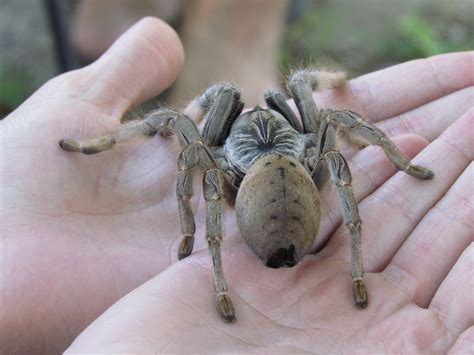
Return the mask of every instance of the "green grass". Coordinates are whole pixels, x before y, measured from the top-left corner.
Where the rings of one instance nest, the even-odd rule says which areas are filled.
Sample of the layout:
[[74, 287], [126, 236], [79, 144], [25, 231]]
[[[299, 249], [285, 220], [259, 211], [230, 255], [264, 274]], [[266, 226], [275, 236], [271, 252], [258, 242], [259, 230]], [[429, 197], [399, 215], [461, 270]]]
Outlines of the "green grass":
[[399, 22], [399, 37], [395, 43], [392, 43], [391, 49], [388, 49], [388, 54], [401, 61], [422, 57], [426, 57], [448, 52], [468, 50], [474, 48], [474, 40], [470, 39], [459, 41], [455, 41], [445, 38], [429, 24], [428, 20], [416, 13], [411, 13], [401, 18]]
[[[314, 63], [336, 63], [353, 74], [357, 75], [409, 60], [455, 51], [472, 50], [474, 46], [471, 23], [461, 22], [443, 13], [436, 12], [429, 6], [422, 7], [410, 6], [400, 9], [392, 8], [389, 16], [380, 2], [374, 2], [371, 12], [372, 17], [365, 15], [365, 10], [354, 2], [342, 2], [327, 2], [325, 5], [309, 6], [302, 16], [288, 27], [280, 57], [280, 67], [285, 71], [292, 67], [298, 67]], [[463, 34], [456, 36], [452, 31], [455, 26]]]
[[26, 83], [30, 82], [24, 75], [15, 72], [4, 67], [0, 69], [0, 108], [7, 112], [11, 111], [17, 107], [28, 96], [29, 90]]

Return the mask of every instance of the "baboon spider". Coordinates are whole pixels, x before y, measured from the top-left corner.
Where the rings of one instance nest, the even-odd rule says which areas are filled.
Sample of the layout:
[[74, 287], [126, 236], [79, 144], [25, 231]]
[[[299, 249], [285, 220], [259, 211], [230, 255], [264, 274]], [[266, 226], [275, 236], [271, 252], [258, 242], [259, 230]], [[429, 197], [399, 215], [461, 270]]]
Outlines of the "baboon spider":
[[[287, 87], [301, 115], [301, 124], [281, 94], [269, 90], [265, 95], [267, 109], [257, 106], [252, 110], [244, 113], [239, 89], [231, 83], [224, 82], [212, 86], [188, 105], [182, 113], [169, 109], [158, 109], [145, 116], [143, 120], [123, 124], [119, 129], [103, 136], [85, 141], [62, 140], [58, 143], [64, 150], [89, 154], [99, 153], [134, 137], [175, 134], [182, 148], [178, 159], [177, 196], [183, 237], [178, 250], [178, 259], [188, 257], [193, 250], [195, 227], [190, 201], [192, 194], [192, 174], [197, 168], [203, 171], [203, 192], [207, 206], [207, 240], [213, 264], [215, 290], [220, 312], [226, 323], [235, 321], [234, 307], [227, 293], [228, 289], [222, 270], [220, 246], [222, 240], [221, 219], [224, 198], [235, 205], [238, 225], [243, 238], [265, 265], [274, 268], [295, 266], [310, 251], [319, 228], [320, 212], [318, 189], [330, 178], [337, 188], [343, 212], [343, 219], [351, 238], [351, 271], [353, 296], [357, 309], [365, 308], [368, 303], [368, 294], [363, 279], [363, 265], [361, 255], [361, 222], [351, 185], [351, 174], [346, 160], [336, 148], [336, 135], [340, 133], [361, 145], [379, 145], [393, 164], [400, 170], [418, 179], [431, 179], [435, 175], [429, 170], [412, 164], [382, 131], [356, 113], [348, 110], [318, 109], [312, 97], [313, 91], [342, 85], [345, 81], [345, 73], [304, 70], [297, 70], [289, 77]], [[195, 122], [205, 117], [205, 123], [201, 134]]]

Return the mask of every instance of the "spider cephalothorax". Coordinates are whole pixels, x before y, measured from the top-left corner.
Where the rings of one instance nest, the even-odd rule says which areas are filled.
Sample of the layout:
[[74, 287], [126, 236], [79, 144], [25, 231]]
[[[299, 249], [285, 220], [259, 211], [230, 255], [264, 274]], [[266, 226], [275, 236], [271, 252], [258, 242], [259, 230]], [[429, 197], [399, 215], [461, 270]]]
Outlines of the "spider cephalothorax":
[[[238, 226], [243, 238], [265, 265], [273, 268], [294, 266], [310, 251], [319, 229], [320, 209], [318, 190], [330, 177], [340, 196], [344, 222], [351, 236], [353, 295], [356, 306], [361, 309], [367, 306], [368, 296], [363, 280], [363, 269], [360, 246], [361, 236], [361, 223], [351, 184], [351, 174], [347, 163], [336, 147], [336, 137], [338, 133], [358, 143], [379, 145], [397, 168], [419, 179], [431, 179], [434, 175], [431, 171], [410, 163], [380, 129], [362, 119], [357, 113], [344, 110], [317, 109], [311, 91], [342, 85], [345, 79], [344, 73], [301, 70], [293, 73], [288, 80], [288, 89], [296, 104], [301, 116], [302, 125], [280, 93], [266, 92], [265, 100], [269, 108], [257, 107], [242, 114], [243, 105], [238, 88], [229, 83], [216, 84], [191, 102], [182, 113], [168, 109], [158, 109], [145, 116], [143, 120], [126, 123], [119, 129], [104, 136], [86, 141], [61, 140], [60, 145], [64, 150], [93, 154], [112, 148], [116, 144], [137, 136], [168, 135], [171, 131], [177, 137], [182, 149], [178, 159], [177, 196], [183, 237], [178, 252], [179, 259], [189, 256], [193, 249], [195, 229], [194, 219], [190, 204], [192, 193], [192, 173], [199, 167], [203, 173], [203, 192], [207, 206], [207, 240], [213, 261], [215, 290], [221, 314], [228, 323], [235, 320], [234, 308], [227, 294], [227, 285], [223, 275], [220, 250], [222, 202], [224, 198], [235, 204]], [[201, 134], [194, 122], [205, 117], [205, 124]]]

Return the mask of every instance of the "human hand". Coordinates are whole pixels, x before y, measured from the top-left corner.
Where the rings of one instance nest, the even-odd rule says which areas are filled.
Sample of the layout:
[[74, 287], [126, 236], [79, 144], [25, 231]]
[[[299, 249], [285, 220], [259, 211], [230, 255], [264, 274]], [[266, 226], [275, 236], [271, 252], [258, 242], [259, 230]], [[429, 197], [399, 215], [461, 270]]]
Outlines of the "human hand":
[[[156, 19], [145, 19], [123, 35], [100, 60], [85, 68], [62, 75], [48, 82], [14, 112], [0, 123], [1, 145], [0, 161], [1, 183], [0, 313], [0, 353], [52, 354], [62, 352], [82, 330], [118, 299], [169, 266], [172, 259], [169, 252], [179, 234], [173, 223], [177, 218], [174, 209], [160, 202], [174, 190], [175, 153], [164, 140], [157, 139], [121, 147], [108, 154], [89, 159], [64, 152], [58, 145], [59, 138], [88, 136], [107, 131], [120, 124], [118, 119], [133, 106], [159, 93], [172, 84], [181, 68], [184, 56], [180, 40], [171, 27]], [[158, 236], [158, 229], [167, 235], [164, 239]], [[167, 225], [160, 222], [169, 213]]]
[[[349, 254], [336, 198], [328, 184], [322, 193], [324, 210], [320, 239], [332, 237], [327, 246], [317, 255], [309, 257], [297, 268], [274, 270], [265, 268], [242, 242], [230, 213], [226, 216], [223, 262], [238, 318], [237, 324], [229, 326], [222, 322], [215, 307], [209, 260], [203, 235], [204, 205], [196, 191], [196, 219], [198, 228], [194, 254], [176, 264], [176, 254], [180, 238], [178, 213], [174, 195], [176, 155], [165, 140], [159, 138], [116, 147], [109, 152], [89, 157], [68, 154], [57, 147], [59, 138], [94, 136], [118, 124], [117, 118], [132, 105], [169, 84], [162, 76], [169, 66], [154, 59], [155, 49], [145, 54], [139, 50], [150, 46], [143, 38], [135, 49], [141, 54], [124, 61], [130, 63], [142, 60], [134, 73], [112, 58], [131, 52], [126, 47], [133, 44], [122, 39], [113, 56], [106, 56], [92, 69], [69, 74], [48, 84], [3, 123], [4, 145], [2, 175], [5, 194], [3, 231], [5, 303], [6, 315], [1, 337], [9, 348], [22, 337], [34, 352], [58, 352], [113, 302], [155, 275], [160, 274], [114, 305], [79, 337], [70, 351], [123, 351], [250, 351], [255, 349], [273, 351], [349, 348], [350, 341], [359, 343], [359, 349], [390, 349], [391, 345], [416, 347], [415, 341], [430, 341], [437, 329], [426, 327], [434, 317], [427, 317], [416, 305], [427, 306], [445, 275], [472, 239], [472, 228], [469, 224], [468, 161], [446, 142], [451, 141], [472, 160], [472, 149], [466, 127], [472, 124], [472, 112], [466, 113], [472, 93], [472, 78], [467, 75], [472, 54], [454, 54], [430, 59], [445, 90], [429, 79], [430, 69], [427, 61], [410, 63], [354, 80], [345, 93], [317, 98], [329, 103], [337, 99], [340, 105], [365, 113], [392, 134], [419, 133], [434, 142], [415, 161], [435, 171], [436, 177], [432, 182], [421, 182], [397, 173], [376, 148], [368, 148], [352, 157], [355, 191], [363, 222], [363, 245], [370, 298], [369, 309], [358, 312], [352, 304], [348, 260]], [[468, 304], [449, 284], [444, 286], [448, 306], [456, 307], [456, 332], [439, 343], [446, 348], [472, 321], [472, 314], [466, 312]], [[395, 139], [405, 154], [413, 156], [427, 144], [418, 136], [406, 135]], [[451, 274], [455, 284], [467, 287], [473, 282], [465, 262], [458, 274]], [[467, 208], [443, 212], [446, 216], [435, 215], [443, 205], [462, 203]], [[427, 253], [417, 257], [420, 265], [402, 264], [406, 257], [421, 250]], [[398, 267], [418, 277], [411, 285], [409, 277], [396, 279]], [[391, 201], [401, 185], [409, 203]], [[415, 330], [424, 333], [406, 340], [402, 333]], [[409, 205], [412, 220], [408, 223], [403, 219]], [[427, 269], [433, 274], [431, 279], [420, 279]], [[366, 90], [371, 87], [379, 91], [370, 98]], [[404, 122], [416, 123], [412, 132], [404, 126]], [[69, 91], [59, 96], [56, 92], [65, 85]], [[379, 319], [385, 319], [386, 328], [377, 328]], [[420, 324], [409, 319], [421, 313]], [[91, 76], [99, 83], [85, 90], [92, 83]], [[471, 278], [463, 282], [456, 279], [463, 276]], [[395, 89], [392, 83], [394, 76], [398, 81]], [[445, 238], [456, 234], [457, 240]]]
[[[324, 208], [320, 237], [330, 240], [318, 254], [309, 256], [298, 266], [290, 269], [266, 269], [240, 239], [232, 216], [227, 216], [223, 252], [224, 267], [238, 319], [235, 325], [227, 325], [219, 317], [211, 284], [211, 262], [202, 242], [188, 259], [174, 264], [112, 306], [76, 339], [68, 351], [198, 353], [204, 352], [261, 353], [316, 352], [321, 353], [447, 353], [463, 353], [472, 350], [474, 311], [472, 295], [474, 284], [472, 263], [474, 258], [472, 207], [473, 150], [472, 139], [474, 111], [471, 107], [473, 95], [471, 66], [473, 53], [457, 53], [411, 62], [355, 79], [344, 93], [329, 93], [316, 99], [362, 112], [390, 134], [407, 155], [413, 156], [423, 149], [414, 160], [416, 164], [435, 170], [435, 179], [429, 182], [417, 180], [396, 171], [377, 148], [368, 148], [352, 156], [353, 183], [363, 223], [363, 251], [370, 306], [361, 312], [354, 307], [351, 293], [349, 241], [335, 193], [329, 184], [321, 191]], [[198, 221], [202, 221], [202, 202], [198, 208]], [[431, 142], [427, 147], [424, 139], [411, 133], [421, 134]]]

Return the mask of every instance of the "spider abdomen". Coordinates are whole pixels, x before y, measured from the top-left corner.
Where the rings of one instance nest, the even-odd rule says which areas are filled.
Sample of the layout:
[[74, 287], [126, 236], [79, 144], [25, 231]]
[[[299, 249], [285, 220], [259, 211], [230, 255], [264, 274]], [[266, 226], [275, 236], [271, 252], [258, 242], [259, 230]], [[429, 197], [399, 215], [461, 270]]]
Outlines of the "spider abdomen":
[[319, 228], [320, 218], [320, 210], [318, 192], [311, 178], [302, 165], [296, 160], [288, 156], [269, 155], [258, 160], [249, 170], [240, 187], [235, 204], [238, 224], [242, 236], [250, 247], [267, 266], [276, 268], [293, 266], [301, 260], [310, 251]]

